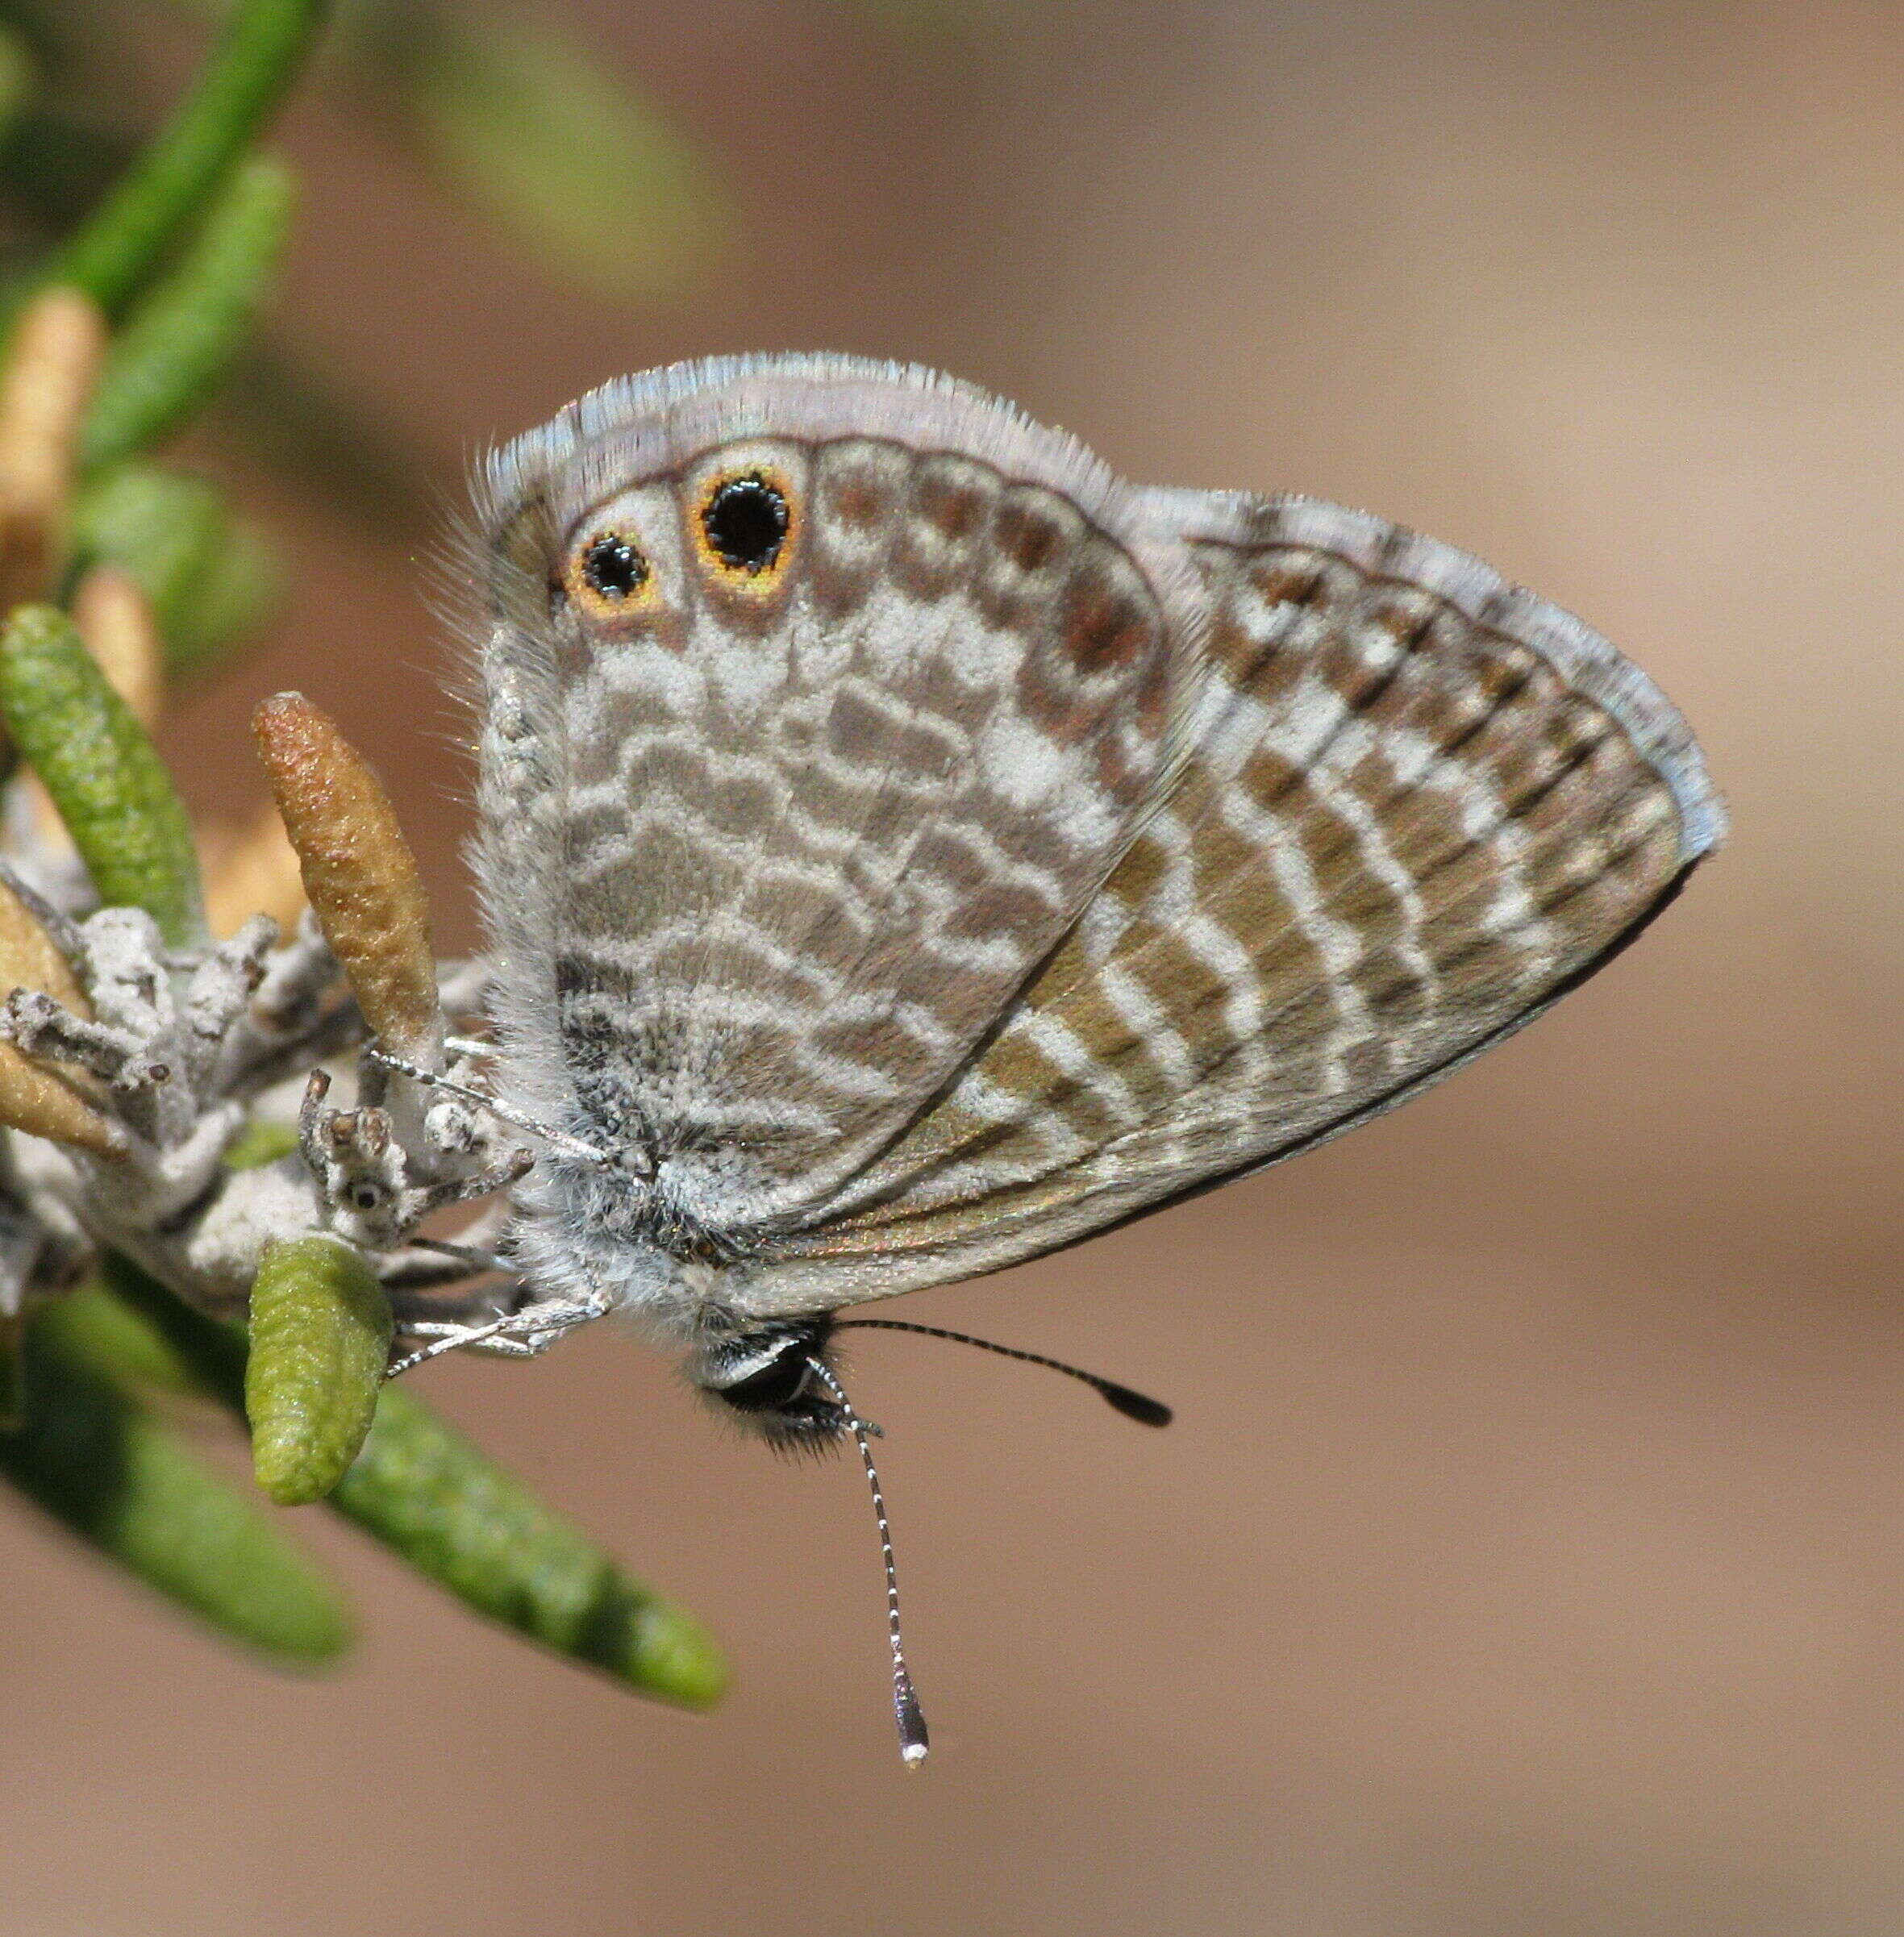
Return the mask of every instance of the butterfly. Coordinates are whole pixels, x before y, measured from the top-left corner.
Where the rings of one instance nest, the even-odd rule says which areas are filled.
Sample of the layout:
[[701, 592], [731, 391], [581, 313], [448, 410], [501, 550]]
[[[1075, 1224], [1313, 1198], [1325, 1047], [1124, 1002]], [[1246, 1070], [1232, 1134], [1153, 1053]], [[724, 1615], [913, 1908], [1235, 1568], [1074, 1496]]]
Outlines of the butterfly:
[[[1723, 836], [1726, 817], [1686, 724], [1650, 680], [1589, 628], [1461, 552], [1366, 514], [1309, 498], [1130, 485], [1075, 440], [968, 385], [924, 369], [834, 356], [775, 354], [689, 363], [607, 384], [489, 457], [479, 487], [480, 830], [474, 851], [493, 962], [498, 1105], [549, 1132], [546, 1153], [516, 1193], [511, 1258], [535, 1293], [516, 1328], [541, 1342], [609, 1310], [629, 1314], [728, 1412], [785, 1444], [865, 1439], [829, 1348], [849, 1308], [1031, 1260], [1306, 1150], [1406, 1100], [1522, 1026], [1609, 960], [1660, 910]], [[924, 1752], [897, 1635], [893, 1633], [902, 1737]]]

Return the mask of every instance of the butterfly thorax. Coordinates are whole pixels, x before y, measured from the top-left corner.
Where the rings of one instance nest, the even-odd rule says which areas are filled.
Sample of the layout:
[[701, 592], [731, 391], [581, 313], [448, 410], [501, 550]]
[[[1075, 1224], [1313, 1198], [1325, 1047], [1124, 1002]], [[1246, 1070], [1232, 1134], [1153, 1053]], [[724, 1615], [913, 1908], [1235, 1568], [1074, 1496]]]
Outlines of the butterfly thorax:
[[825, 1311], [765, 1318], [748, 1308], [749, 1262], [733, 1240], [709, 1230], [669, 1196], [665, 1165], [654, 1178], [642, 1178], [619, 1165], [590, 1168], [558, 1155], [517, 1198], [518, 1216], [507, 1247], [514, 1260], [543, 1294], [584, 1306], [597, 1302], [619, 1313], [656, 1344], [684, 1353], [683, 1369], [690, 1384], [777, 1445], [810, 1446], [837, 1440], [846, 1431], [846, 1417], [819, 1379], [833, 1320]]

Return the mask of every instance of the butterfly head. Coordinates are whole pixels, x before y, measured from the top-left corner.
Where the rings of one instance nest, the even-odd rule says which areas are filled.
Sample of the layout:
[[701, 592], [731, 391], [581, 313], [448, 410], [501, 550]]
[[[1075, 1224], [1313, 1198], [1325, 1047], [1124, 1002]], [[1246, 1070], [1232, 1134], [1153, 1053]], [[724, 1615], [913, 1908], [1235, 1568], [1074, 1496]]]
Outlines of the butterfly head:
[[822, 1373], [833, 1320], [822, 1315], [756, 1326], [709, 1340], [690, 1358], [685, 1368], [692, 1383], [748, 1427], [782, 1449], [801, 1450], [821, 1448], [844, 1438], [851, 1428], [849, 1417]]

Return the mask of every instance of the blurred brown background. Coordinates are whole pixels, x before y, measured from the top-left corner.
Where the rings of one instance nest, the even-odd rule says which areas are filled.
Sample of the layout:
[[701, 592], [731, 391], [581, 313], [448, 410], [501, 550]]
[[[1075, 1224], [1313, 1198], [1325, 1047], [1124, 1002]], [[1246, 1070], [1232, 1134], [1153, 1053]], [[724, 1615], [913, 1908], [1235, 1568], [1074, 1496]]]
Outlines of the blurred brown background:
[[[429, 1393], [725, 1636], [740, 1680], [713, 1718], [675, 1716], [489, 1631], [328, 1522], [306, 1529], [360, 1590], [370, 1638], [356, 1666], [314, 1685], [273, 1680], [154, 1610], [20, 1508], [0, 1518], [7, 1642], [0, 1677], [0, 1933], [1302, 1933], [1303, 1937], [1839, 1937], [1904, 1929], [1904, 1305], [1894, 1281], [1900, 931], [1894, 854], [1903, 600], [1904, 17], [1887, 6], [1010, 5], [962, 14], [752, 0], [569, 0], [601, 62], [662, 102], [738, 200], [739, 242], [690, 289], [638, 303], [585, 294], [456, 206], [315, 89], [284, 129], [308, 185], [278, 331], [457, 488], [466, 454], [614, 373], [713, 350], [823, 346], [938, 363], [1012, 396], [1146, 481], [1302, 489], [1375, 508], [1477, 550], [1599, 624], [1659, 677], [1696, 723], [1735, 811], [1735, 843], [1639, 948], [1531, 1033], [1404, 1111], [1296, 1164], [1036, 1266], [910, 1301], [907, 1313], [1074, 1356], [1175, 1402], [1177, 1428], [1147, 1435], [1058, 1382], [919, 1339], [864, 1343], [854, 1389], [879, 1419], [934, 1759], [906, 1781], [890, 1742], [875, 1545], [856, 1473], [779, 1464], [710, 1425], [660, 1361], [603, 1327], [535, 1366], [454, 1362], [424, 1375]], [[169, 741], [198, 806], [234, 812], [258, 797], [243, 721], [258, 694], [294, 683], [334, 710], [382, 765], [430, 866], [452, 939], [470, 937], [458, 730], [412, 539], [377, 538], [212, 435], [198, 449], [290, 547], [296, 597], [270, 648], [180, 714]], [[184, 72], [190, 39], [121, 51], [155, 110]]]

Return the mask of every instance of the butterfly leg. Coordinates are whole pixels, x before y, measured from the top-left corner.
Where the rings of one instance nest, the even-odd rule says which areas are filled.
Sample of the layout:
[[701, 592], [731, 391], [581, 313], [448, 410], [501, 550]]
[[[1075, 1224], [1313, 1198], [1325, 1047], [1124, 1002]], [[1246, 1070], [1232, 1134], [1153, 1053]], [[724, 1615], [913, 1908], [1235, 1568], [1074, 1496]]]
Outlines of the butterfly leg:
[[512, 1357], [537, 1356], [581, 1326], [606, 1315], [611, 1302], [606, 1293], [597, 1292], [581, 1299], [550, 1299], [531, 1303], [481, 1325], [448, 1327], [430, 1343], [393, 1361], [386, 1376], [394, 1378], [448, 1352], [470, 1348], [498, 1350]]
[[[519, 1359], [537, 1357], [548, 1349], [547, 1343], [533, 1344], [499, 1335], [494, 1337], [480, 1339], [468, 1346], [468, 1349], [483, 1355]], [[409, 1335], [433, 1338], [447, 1337], [467, 1327], [427, 1322], [422, 1322], [398, 1328]]]
[[[464, 1265], [464, 1286], [449, 1291], [419, 1290], [415, 1281], [385, 1282], [398, 1335], [404, 1339], [450, 1340], [453, 1348], [464, 1343], [470, 1333], [485, 1329], [490, 1321], [520, 1312], [527, 1288], [518, 1279], [499, 1285], [493, 1277], [471, 1287], [466, 1282], [470, 1265]], [[470, 1343], [469, 1349], [497, 1356], [525, 1357], [540, 1356], [556, 1335], [533, 1343], [498, 1333]], [[498, 1264], [494, 1259], [484, 1261], [492, 1268]]]

